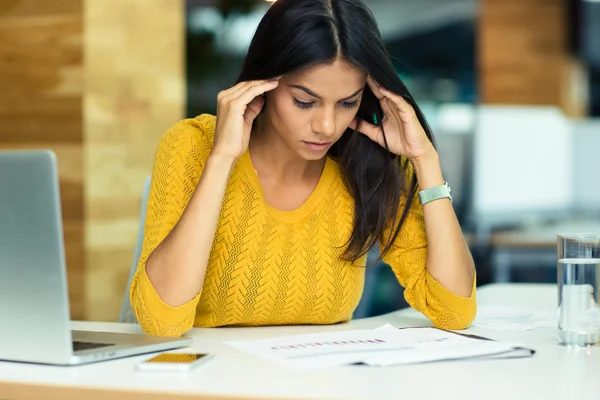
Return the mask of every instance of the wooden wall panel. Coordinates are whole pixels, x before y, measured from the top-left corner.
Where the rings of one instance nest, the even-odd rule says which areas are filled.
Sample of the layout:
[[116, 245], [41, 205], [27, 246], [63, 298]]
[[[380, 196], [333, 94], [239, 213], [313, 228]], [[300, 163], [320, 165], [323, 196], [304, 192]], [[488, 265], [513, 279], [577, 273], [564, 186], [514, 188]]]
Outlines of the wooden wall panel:
[[84, 212], [83, 208], [82, 107], [82, 0], [1, 0], [0, 5], [0, 149], [49, 148], [56, 152], [58, 158], [68, 273], [68, 279], [72, 318], [79, 319], [85, 318], [84, 301]]
[[87, 317], [94, 320], [117, 320], [134, 252], [143, 182], [150, 174], [158, 140], [168, 128], [184, 116], [185, 95], [184, 48], [184, 0], [85, 0], [85, 75], [86, 87], [84, 103], [85, 117], [85, 144], [86, 274]]
[[549, 105], [561, 106], [568, 114], [585, 114], [585, 104], [580, 96], [574, 96], [573, 86], [580, 75], [580, 65], [573, 61], [568, 48], [568, 32], [569, 26], [567, 0], [480, 0], [480, 18], [478, 24], [478, 57], [480, 94], [482, 103]]

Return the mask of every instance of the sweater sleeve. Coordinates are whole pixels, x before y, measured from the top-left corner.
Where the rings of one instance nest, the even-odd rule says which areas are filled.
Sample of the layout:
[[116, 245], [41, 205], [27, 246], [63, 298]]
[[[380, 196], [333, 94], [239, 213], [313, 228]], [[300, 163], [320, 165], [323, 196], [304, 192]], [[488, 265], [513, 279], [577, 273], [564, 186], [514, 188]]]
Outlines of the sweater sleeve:
[[145, 265], [150, 255], [168, 235], [178, 222], [194, 192], [211, 149], [214, 135], [214, 117], [203, 115], [193, 119], [187, 119], [179, 122], [162, 136], [156, 152], [146, 213], [142, 251], [130, 289], [130, 299], [133, 310], [143, 330], [149, 334], [169, 336], [180, 336], [192, 327], [200, 293], [186, 304], [176, 307], [170, 306], [163, 301], [155, 290], [146, 273]]
[[410, 211], [399, 234], [394, 241], [390, 250], [383, 258], [384, 262], [390, 265], [399, 282], [405, 289], [404, 296], [407, 302], [416, 310], [424, 314], [437, 327], [444, 329], [466, 329], [476, 316], [476, 279], [474, 279], [472, 291], [470, 297], [463, 297], [455, 294], [447, 289], [429, 274], [426, 266], [428, 246], [422, 207], [416, 195], [411, 204]]

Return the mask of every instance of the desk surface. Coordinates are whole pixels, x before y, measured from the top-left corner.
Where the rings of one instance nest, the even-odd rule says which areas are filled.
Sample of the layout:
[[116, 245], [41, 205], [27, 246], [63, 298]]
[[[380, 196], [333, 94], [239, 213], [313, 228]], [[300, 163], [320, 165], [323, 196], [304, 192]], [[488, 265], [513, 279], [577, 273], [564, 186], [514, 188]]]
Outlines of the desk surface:
[[[342, 367], [324, 371], [293, 371], [241, 352], [221, 342], [225, 340], [260, 338], [289, 334], [375, 328], [386, 323], [399, 327], [430, 325], [423, 316], [409, 309], [372, 318], [355, 320], [343, 325], [326, 326], [194, 329], [189, 333], [195, 338], [193, 347], [196, 351], [215, 353], [215, 360], [186, 374], [135, 371], [133, 366], [149, 356], [140, 356], [78, 367], [57, 367], [0, 362], [0, 398], [121, 399], [155, 399], [170, 393], [171, 399], [208, 398], [240, 399], [244, 398], [389, 399], [488, 399], [586, 399], [600, 397], [600, 348], [575, 349], [558, 346], [554, 329], [523, 332], [496, 331], [472, 328], [467, 331], [492, 338], [526, 345], [538, 351], [532, 358], [507, 360], [463, 361], [386, 368]], [[555, 285], [507, 285], [488, 285], [478, 291], [479, 305], [519, 305], [542, 310], [555, 310], [557, 302]], [[74, 329], [82, 329], [127, 332], [140, 332], [137, 325], [109, 323], [73, 322]]]

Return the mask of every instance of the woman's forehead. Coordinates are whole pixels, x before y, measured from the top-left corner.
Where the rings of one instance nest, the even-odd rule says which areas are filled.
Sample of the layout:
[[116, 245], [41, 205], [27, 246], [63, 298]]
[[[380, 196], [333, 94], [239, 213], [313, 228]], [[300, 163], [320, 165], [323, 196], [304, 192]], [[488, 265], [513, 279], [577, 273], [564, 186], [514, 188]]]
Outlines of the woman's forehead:
[[346, 62], [337, 60], [330, 64], [321, 64], [309, 67], [290, 75], [286, 77], [286, 81], [290, 84], [303, 86], [322, 97], [344, 98], [354, 93], [365, 85], [367, 74], [362, 70]]

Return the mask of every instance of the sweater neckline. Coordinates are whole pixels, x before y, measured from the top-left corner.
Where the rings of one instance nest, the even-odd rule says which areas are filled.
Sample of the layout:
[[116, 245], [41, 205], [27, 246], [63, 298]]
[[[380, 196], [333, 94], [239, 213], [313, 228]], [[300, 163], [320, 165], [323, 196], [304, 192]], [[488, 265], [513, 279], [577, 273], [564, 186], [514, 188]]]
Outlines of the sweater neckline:
[[312, 214], [315, 208], [322, 199], [331, 185], [335, 176], [335, 171], [334, 162], [328, 155], [317, 185], [306, 201], [300, 206], [294, 210], [286, 211], [279, 210], [268, 203], [265, 199], [263, 187], [258, 177], [250, 156], [249, 149], [247, 149], [238, 160], [238, 164], [255, 187], [261, 198], [262, 203], [269, 214], [275, 218], [283, 222], [290, 223], [298, 222]]

